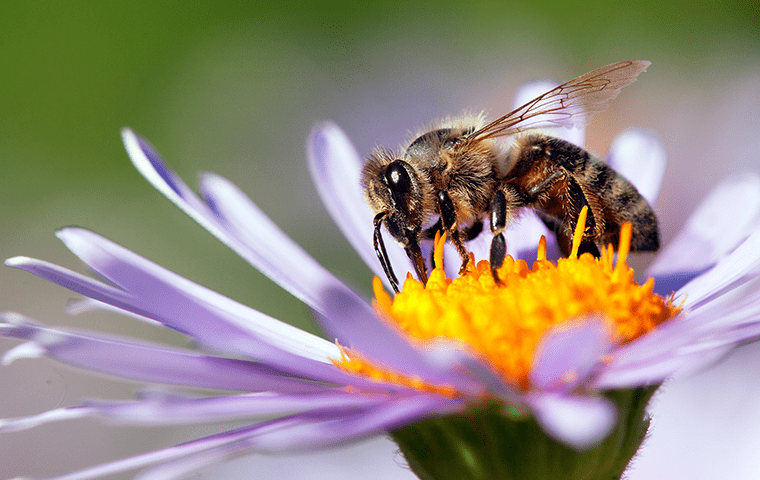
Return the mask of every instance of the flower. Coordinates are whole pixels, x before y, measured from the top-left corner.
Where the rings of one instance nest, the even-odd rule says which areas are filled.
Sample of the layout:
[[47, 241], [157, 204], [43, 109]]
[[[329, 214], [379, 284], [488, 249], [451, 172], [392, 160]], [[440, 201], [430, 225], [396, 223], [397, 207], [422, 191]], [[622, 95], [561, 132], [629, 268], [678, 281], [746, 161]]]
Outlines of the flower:
[[[414, 289], [426, 291], [409, 279], [398, 297], [390, 299], [376, 280], [376, 304], [371, 305], [321, 266], [271, 222], [240, 190], [227, 180], [209, 173], [200, 178], [200, 198], [171, 171], [147, 142], [128, 129], [123, 131], [124, 144], [136, 168], [163, 194], [234, 251], [308, 305], [336, 344], [299, 330], [191, 282], [82, 227], [61, 229], [56, 235], [105, 282], [35, 259], [15, 256], [5, 262], [87, 297], [69, 308], [72, 312], [105, 307], [182, 332], [200, 345], [200, 352], [113, 336], [46, 327], [17, 313], [4, 313], [0, 336], [26, 340], [3, 356], [4, 364], [21, 357], [45, 355], [77, 367], [139, 381], [221, 390], [223, 395], [198, 397], [176, 394], [150, 394], [129, 402], [91, 401], [29, 417], [0, 420], [0, 432], [24, 429], [51, 421], [97, 416], [132, 425], [178, 424], [243, 420], [251, 423], [230, 431], [77, 472], [59, 478], [89, 478], [152, 465], [145, 477], [172, 477], [246, 451], [264, 452], [326, 447], [383, 432], [392, 432], [413, 468], [436, 478], [454, 478], [463, 473], [451, 465], [457, 457], [495, 471], [517, 468], [510, 461], [530, 462], [522, 454], [501, 463], [477, 447], [485, 435], [500, 454], [515, 447], [506, 431], [526, 445], [544, 445], [561, 469], [566, 459], [600, 464], [593, 455], [608, 455], [609, 465], [595, 474], [620, 475], [643, 438], [647, 425], [643, 410], [654, 388], [672, 375], [707, 365], [735, 346], [760, 337], [760, 228], [729, 207], [739, 199], [760, 198], [760, 184], [749, 177], [724, 182], [650, 267], [642, 295], [666, 312], [626, 341], [610, 329], [611, 310], [592, 305], [544, 329], [520, 373], [510, 377], [472, 345], [434, 335], [423, 342], [412, 338], [388, 320], [402, 316], [391, 311]], [[323, 202], [350, 243], [380, 278], [384, 275], [372, 248], [372, 216], [362, 199], [358, 179], [362, 161], [345, 135], [333, 124], [317, 126], [308, 142], [309, 164]], [[609, 161], [630, 179], [651, 202], [656, 195], [664, 167], [664, 154], [658, 142], [646, 132], [631, 131], [617, 139]], [[536, 257], [536, 270], [560, 269], [551, 237], [535, 250], [543, 227], [532, 214], [525, 214], [506, 242], [522, 258]], [[629, 288], [632, 277], [623, 247], [614, 267], [611, 250], [599, 262], [583, 255], [566, 261], [574, 268], [584, 262]], [[411, 268], [400, 247], [386, 241], [393, 266]], [[459, 265], [440, 241], [435, 251], [437, 265]], [[445, 284], [455, 274], [439, 269], [431, 275], [431, 287]], [[523, 264], [508, 261], [503, 274], [528, 275]], [[468, 244], [477, 259], [482, 257], [483, 238]], [[463, 280], [474, 277], [481, 265], [471, 268]], [[432, 463], [421, 451], [436, 450]], [[628, 308], [625, 318], [640, 316]], [[705, 228], [721, 221], [721, 229]], [[731, 212], [717, 219], [715, 212]]]

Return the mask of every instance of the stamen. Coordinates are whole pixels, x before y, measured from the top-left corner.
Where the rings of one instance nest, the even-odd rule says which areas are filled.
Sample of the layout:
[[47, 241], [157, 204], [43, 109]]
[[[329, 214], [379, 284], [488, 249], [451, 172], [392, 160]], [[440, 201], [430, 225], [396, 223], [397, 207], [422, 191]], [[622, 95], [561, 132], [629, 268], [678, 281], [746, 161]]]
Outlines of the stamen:
[[382, 280], [378, 277], [373, 277], [373, 290], [375, 297], [377, 305], [382, 312], [390, 312], [393, 302], [391, 298], [384, 289], [382, 284]]
[[435, 233], [434, 246], [434, 266], [438, 268], [443, 268], [443, 246], [445, 245], [446, 237], [447, 236], [445, 230], [443, 233], [439, 230]]
[[547, 257], [546, 258], [547, 252], [547, 242], [546, 238], [543, 234], [539, 241], [538, 249], [537, 254], [537, 261], [545, 261]]
[[[522, 260], [515, 260], [508, 254], [498, 270], [500, 284], [495, 284], [488, 261], [470, 262], [465, 273], [457, 278], [449, 279], [442, 267], [445, 235], [436, 235], [434, 258], [435, 266], [426, 285], [409, 276], [399, 294], [392, 298], [385, 292], [379, 279], [373, 279], [377, 313], [407, 333], [412, 341], [425, 342], [442, 336], [465, 342], [489, 360], [507, 381], [525, 390], [530, 390], [529, 374], [535, 349], [547, 329], [571, 321], [576, 321], [591, 312], [604, 314], [615, 331], [614, 341], [621, 343], [629, 342], [678, 314], [680, 310], [671, 300], [653, 294], [654, 280], [650, 279], [640, 286], [633, 281], [633, 271], [626, 263], [632, 229], [629, 223], [621, 228], [617, 260], [611, 245], [601, 249], [601, 258], [578, 254], [585, 227], [587, 207], [583, 207], [574, 234], [571, 255], [554, 263], [546, 259], [546, 239], [542, 237], [538, 245], [537, 260], [531, 268]], [[448, 386], [428, 385], [418, 379], [410, 379], [368, 364], [355, 352], [345, 351], [346, 359], [336, 364], [350, 371], [426, 390], [447, 391]]]
[[630, 247], [630, 241], [632, 233], [632, 224], [627, 222], [622, 225], [620, 236], [620, 242], [618, 250], [618, 259], [615, 271], [616, 278], [619, 278], [627, 273], [627, 267], [626, 260]]
[[584, 206], [581, 210], [576, 226], [573, 239], [571, 252], [568, 258], [575, 259], [577, 258], [580, 245], [585, 230], [585, 226], [587, 217], [588, 207]]
[[374, 365], [363, 358], [361, 354], [339, 345], [341, 353], [341, 360], [333, 360], [333, 364], [346, 371], [366, 377], [371, 378], [376, 381], [406, 386], [421, 391], [435, 393], [444, 396], [454, 397], [457, 393], [455, 389], [447, 385], [438, 386], [429, 384], [419, 377], [413, 377], [404, 375], [387, 369], [383, 369]]

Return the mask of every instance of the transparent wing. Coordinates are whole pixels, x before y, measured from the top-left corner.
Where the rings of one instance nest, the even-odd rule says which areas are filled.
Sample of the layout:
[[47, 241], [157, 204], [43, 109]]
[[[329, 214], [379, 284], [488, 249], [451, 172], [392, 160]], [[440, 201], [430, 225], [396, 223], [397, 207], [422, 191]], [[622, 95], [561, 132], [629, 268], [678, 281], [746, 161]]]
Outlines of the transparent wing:
[[545, 93], [469, 135], [467, 141], [479, 140], [518, 133], [532, 128], [569, 127], [585, 125], [593, 114], [605, 110], [609, 101], [617, 96], [622, 88], [634, 82], [639, 74], [643, 72], [652, 63], [648, 61], [626, 61], [608, 65], [576, 78]]

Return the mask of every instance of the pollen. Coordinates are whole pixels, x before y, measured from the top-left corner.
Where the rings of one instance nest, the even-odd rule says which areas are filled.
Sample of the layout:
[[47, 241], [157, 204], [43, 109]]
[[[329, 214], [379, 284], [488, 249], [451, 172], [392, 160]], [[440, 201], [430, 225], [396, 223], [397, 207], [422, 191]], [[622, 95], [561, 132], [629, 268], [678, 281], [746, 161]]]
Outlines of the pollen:
[[[401, 292], [391, 299], [378, 279], [373, 280], [377, 311], [419, 343], [442, 337], [453, 338], [466, 343], [487, 360], [509, 382], [526, 391], [530, 388], [528, 379], [534, 353], [541, 338], [548, 329], [564, 322], [575, 321], [590, 312], [602, 313], [609, 321], [618, 343], [630, 342], [678, 314], [680, 310], [671, 299], [653, 294], [654, 280], [650, 279], [640, 285], [633, 281], [634, 271], [626, 263], [631, 234], [631, 224], [622, 226], [616, 262], [612, 246], [602, 249], [599, 259], [588, 253], [577, 254], [585, 223], [585, 207], [579, 219], [570, 256], [553, 262], [546, 259], [546, 240], [542, 237], [538, 246], [537, 260], [530, 266], [523, 260], [516, 260], [508, 255], [498, 271], [499, 283], [494, 282], [488, 261], [469, 262], [467, 270], [457, 278], [449, 279], [441, 267], [445, 236], [435, 238], [434, 267], [426, 286], [408, 275]], [[387, 375], [380, 370], [372, 370], [372, 376], [399, 383], [399, 378]], [[419, 379], [402, 379], [406, 385], [419, 384]], [[354, 360], [350, 351], [345, 356]], [[345, 366], [352, 362], [344, 359]]]

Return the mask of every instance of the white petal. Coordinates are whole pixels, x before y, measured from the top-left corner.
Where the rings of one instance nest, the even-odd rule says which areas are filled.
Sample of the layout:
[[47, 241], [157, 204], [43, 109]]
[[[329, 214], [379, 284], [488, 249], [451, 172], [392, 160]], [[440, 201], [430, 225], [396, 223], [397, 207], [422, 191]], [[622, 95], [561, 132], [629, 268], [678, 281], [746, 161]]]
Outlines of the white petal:
[[760, 229], [757, 229], [729, 255], [723, 258], [711, 269], [688, 283], [676, 295], [687, 295], [683, 308], [694, 308], [702, 303], [712, 300], [716, 297], [728, 293], [733, 289], [753, 280], [760, 272]]
[[585, 450], [593, 447], [602, 441], [610, 432], [614, 426], [617, 418], [616, 408], [608, 399], [600, 397], [586, 397], [549, 394], [528, 395], [527, 401], [534, 411], [536, 419], [548, 434], [557, 440], [577, 450]]
[[663, 251], [648, 269], [647, 276], [662, 277], [684, 273], [698, 272], [712, 266], [715, 262], [735, 249], [760, 223], [760, 176], [752, 173], [748, 173], [740, 176], [733, 176], [726, 179], [706, 197], [689, 219], [683, 229]]
[[632, 129], [621, 134], [615, 139], [610, 149], [608, 162], [617, 172], [621, 174], [636, 187], [639, 192], [651, 205], [657, 198], [665, 172], [667, 156], [664, 148], [659, 140], [653, 133], [639, 129]]

